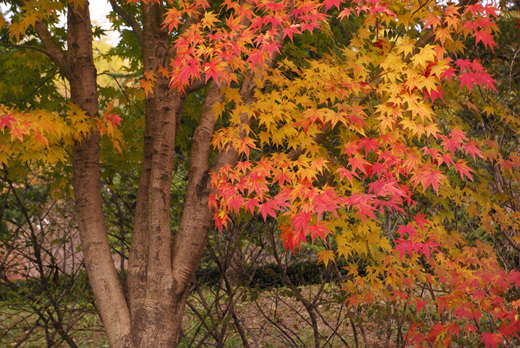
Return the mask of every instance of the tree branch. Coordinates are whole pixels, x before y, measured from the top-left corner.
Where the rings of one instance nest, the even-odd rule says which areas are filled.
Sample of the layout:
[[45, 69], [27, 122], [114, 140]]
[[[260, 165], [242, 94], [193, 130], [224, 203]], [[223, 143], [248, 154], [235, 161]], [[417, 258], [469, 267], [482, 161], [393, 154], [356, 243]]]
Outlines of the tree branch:
[[58, 72], [54, 72], [42, 81], [39, 85], [35, 87], [33, 91], [26, 95], [20, 98], [16, 99], [4, 100], [0, 100], [0, 103], [19, 102], [23, 101], [28, 98], [35, 94], [44, 84], [58, 74]]
[[117, 4], [115, 0], [109, 0], [111, 6], [115, 13], [119, 15], [132, 29], [137, 38], [138, 42], [142, 48], [144, 40], [143, 37], [143, 33], [141, 28], [139, 24], [134, 17], [131, 16], [127, 11]]
[[520, 246], [516, 243], [514, 241], [507, 233], [507, 232], [504, 231], [502, 234], [510, 246], [514, 248], [516, 250], [520, 252]]
[[[59, 48], [47, 27], [41, 20], [35, 21], [34, 27], [36, 31], [38, 36], [45, 48], [46, 49], [41, 52], [46, 54], [60, 68], [66, 77], [69, 77], [70, 73], [70, 68], [68, 62], [66, 53]], [[15, 3], [21, 8], [26, 5], [26, 0], [14, 0]]]
[[26, 45], [8, 44], [0, 43], [0, 46], [3, 47], [7, 47], [25, 49], [34, 50], [44, 54], [50, 57], [50, 55], [48, 51], [43, 48], [34, 46]]

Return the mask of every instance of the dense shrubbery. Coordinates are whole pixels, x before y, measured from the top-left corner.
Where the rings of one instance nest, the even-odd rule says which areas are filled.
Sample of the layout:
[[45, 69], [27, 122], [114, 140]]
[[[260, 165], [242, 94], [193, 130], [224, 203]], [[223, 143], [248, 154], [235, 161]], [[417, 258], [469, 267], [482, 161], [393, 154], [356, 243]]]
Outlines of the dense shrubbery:
[[[329, 272], [322, 263], [318, 264], [315, 260], [311, 260], [299, 261], [296, 259], [287, 266], [286, 271], [291, 283], [298, 286], [320, 284], [327, 280]], [[275, 263], [271, 263], [261, 266], [253, 266], [249, 272], [243, 279], [243, 284], [252, 287], [267, 288], [284, 286], [285, 284], [282, 274], [283, 274], [282, 267]], [[208, 285], [214, 285], [219, 283], [222, 279], [221, 273], [216, 266], [215, 268], [199, 269], [196, 273], [196, 281], [201, 284]]]

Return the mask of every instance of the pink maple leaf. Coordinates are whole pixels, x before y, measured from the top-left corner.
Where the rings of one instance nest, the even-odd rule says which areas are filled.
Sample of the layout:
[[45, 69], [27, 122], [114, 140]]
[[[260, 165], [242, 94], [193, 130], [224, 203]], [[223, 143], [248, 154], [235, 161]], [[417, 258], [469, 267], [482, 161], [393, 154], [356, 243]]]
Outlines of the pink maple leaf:
[[5, 115], [1, 117], [0, 118], [0, 130], [3, 130], [4, 127], [10, 128], [11, 130], [12, 126], [13, 125], [11, 124], [16, 122], [16, 119], [12, 117], [13, 113]]

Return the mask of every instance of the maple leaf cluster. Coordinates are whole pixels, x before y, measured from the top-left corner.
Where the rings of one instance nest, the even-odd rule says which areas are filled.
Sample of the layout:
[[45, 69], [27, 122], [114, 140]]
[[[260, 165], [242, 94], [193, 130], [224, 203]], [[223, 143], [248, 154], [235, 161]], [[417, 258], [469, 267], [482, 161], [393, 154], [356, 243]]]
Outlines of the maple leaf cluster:
[[[229, 87], [226, 92], [228, 108], [222, 105], [216, 107], [222, 114], [229, 115], [232, 125], [217, 131], [212, 144], [220, 151], [231, 145], [243, 156], [238, 165], [224, 167], [212, 177], [213, 193], [210, 200], [217, 229], [226, 228], [233, 214], [259, 214], [264, 219], [277, 219], [285, 247], [293, 252], [304, 243], [312, 243], [316, 238], [336, 240], [337, 249], [321, 251], [318, 259], [327, 264], [337, 257], [364, 259], [366, 263], [363, 276], [359, 276], [358, 265], [349, 265], [350, 280], [344, 284], [350, 305], [370, 304], [377, 296], [429, 313], [433, 304], [441, 317], [445, 311], [451, 313], [453, 320], [433, 326], [424, 326], [419, 322], [410, 330], [409, 342], [418, 345], [428, 342], [447, 346], [461, 332], [478, 335], [484, 344], [494, 346], [518, 332], [517, 305], [506, 303], [507, 291], [519, 284], [519, 273], [503, 271], [490, 248], [482, 244], [472, 248], [458, 231], [447, 231], [440, 218], [424, 216], [419, 209], [423, 199], [435, 202], [454, 200], [457, 206], [474, 206], [478, 191], [458, 190], [458, 183], [475, 180], [475, 163], [492, 158], [486, 144], [470, 138], [457, 123], [450, 121], [453, 111], [448, 107], [464, 93], [473, 93], [476, 86], [482, 91], [496, 91], [496, 82], [477, 60], [463, 59], [464, 44], [470, 40], [493, 49], [496, 9], [490, 5], [475, 4], [465, 7], [419, 4], [411, 1], [406, 5], [374, 2], [325, 1], [320, 9], [338, 9], [342, 20], [362, 14], [363, 25], [347, 45], [302, 67], [286, 59], [262, 76], [264, 90], [255, 94], [254, 100], [240, 100], [238, 90]], [[411, 35], [389, 35], [396, 28], [418, 26], [433, 38], [428, 44]], [[484, 313], [499, 322], [497, 332], [489, 332], [470, 323], [482, 321]], [[417, 285], [446, 291], [427, 301], [415, 292]], [[388, 230], [382, 222], [396, 216], [403, 222]], [[501, 158], [499, 164], [511, 171], [519, 167], [510, 160]], [[255, 126], [245, 127], [240, 121], [246, 114]], [[430, 271], [423, 270], [423, 262], [429, 263]]]
[[106, 115], [103, 119], [96, 120], [87, 116], [85, 112], [73, 104], [68, 104], [68, 113], [64, 116], [43, 110], [37, 110], [29, 112], [20, 112], [15, 109], [0, 105], [0, 136], [2, 140], [1, 144], [0, 163], [11, 167], [13, 161], [20, 161], [27, 164], [32, 163], [54, 164], [59, 161], [66, 162], [68, 155], [67, 150], [74, 142], [81, 141], [94, 129], [109, 137], [113, 143], [114, 147], [120, 151], [121, 134], [117, 128], [120, 124], [121, 118], [117, 115], [109, 114], [110, 108], [105, 111]]
[[[179, 33], [174, 45], [176, 55], [170, 65], [171, 86], [183, 89], [190, 83], [199, 79], [206, 82], [211, 79], [223, 84], [234, 82], [248, 71], [264, 68], [265, 60], [280, 52], [284, 40], [293, 40], [294, 36], [307, 32], [311, 33], [320, 28], [320, 24], [327, 20], [327, 13], [331, 8], [342, 9], [340, 17], [348, 17], [347, 11], [355, 11], [358, 15], [363, 12], [374, 13], [384, 13], [395, 16], [384, 2], [377, 0], [366, 1], [360, 0], [347, 9], [342, 8], [348, 2], [343, 0], [321, 1], [310, 0], [300, 1], [277, 1], [251, 0], [241, 3], [230, 0], [223, 1], [217, 10], [211, 9], [205, 0], [197, 1], [180, 1], [167, 10], [164, 25], [170, 32]], [[181, 28], [188, 20], [190, 24], [186, 31]]]

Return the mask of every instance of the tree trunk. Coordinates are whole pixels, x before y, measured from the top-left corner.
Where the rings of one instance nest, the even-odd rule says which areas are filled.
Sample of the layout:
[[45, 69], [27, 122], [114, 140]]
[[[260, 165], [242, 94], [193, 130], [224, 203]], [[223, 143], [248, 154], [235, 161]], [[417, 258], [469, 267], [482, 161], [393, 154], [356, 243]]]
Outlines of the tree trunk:
[[[219, 86], [213, 82], [209, 85], [199, 124], [193, 136], [187, 195], [178, 233], [173, 240], [169, 219], [171, 187], [176, 131], [186, 96], [184, 92], [170, 89], [168, 76], [163, 76], [159, 68], [168, 66], [173, 55], [170, 45], [170, 33], [162, 27], [164, 9], [159, 3], [142, 3], [142, 20], [143, 30], [136, 33], [142, 45], [144, 71], [148, 74], [153, 73], [156, 79], [153, 91], [146, 99], [144, 153], [136, 207], [135, 226], [130, 252], [128, 272], [128, 298], [127, 302], [112, 259], [104, 218], [100, 182], [100, 133], [94, 128], [88, 136], [73, 145], [73, 182], [76, 211], [85, 263], [97, 306], [112, 347], [176, 347], [182, 336], [181, 324], [192, 278], [203, 254], [211, 227], [212, 214], [208, 206], [210, 187], [210, 172], [237, 160], [237, 152], [230, 148], [218, 156], [214, 167], [210, 170], [211, 137], [214, 131], [216, 120], [212, 110], [215, 103], [224, 99]], [[98, 96], [92, 46], [92, 31], [87, 0], [78, 5], [70, 4], [68, 10], [68, 52], [63, 52], [56, 43], [44, 23], [37, 20], [35, 28], [48, 54], [69, 81], [72, 101], [91, 117], [98, 117]], [[250, 94], [255, 84], [247, 82], [241, 91]], [[126, 15], [135, 31], [139, 23]], [[15, 0], [21, 7], [25, 6], [25, 0]]]
[[[75, 143], [73, 149], [73, 184], [77, 217], [85, 263], [100, 315], [107, 332], [111, 347], [129, 347], [130, 317], [121, 285], [118, 279], [109, 246], [103, 212], [100, 182], [99, 133], [94, 130], [89, 136], [82, 140]], [[92, 29], [89, 16], [88, 1], [76, 6], [70, 3], [68, 13], [68, 77], [70, 85], [72, 102], [77, 105], [91, 117], [96, 117], [98, 113], [98, 99], [96, 79], [96, 71], [93, 60], [92, 39]]]
[[129, 261], [129, 288], [130, 310], [132, 321], [132, 341], [136, 347], [173, 347], [177, 344], [175, 332], [180, 331], [180, 323], [176, 320], [173, 290], [173, 279], [171, 263], [171, 241], [172, 237], [169, 218], [171, 185], [173, 166], [175, 139], [178, 119], [184, 103], [184, 97], [169, 88], [169, 80], [159, 72], [159, 68], [168, 66], [171, 57], [168, 31], [161, 28], [163, 8], [156, 4], [148, 3], [143, 5], [143, 59], [145, 72], [154, 74], [157, 80], [152, 93], [146, 97], [144, 155], [138, 192], [134, 232]]

